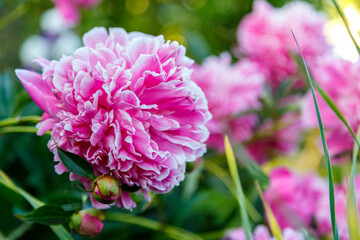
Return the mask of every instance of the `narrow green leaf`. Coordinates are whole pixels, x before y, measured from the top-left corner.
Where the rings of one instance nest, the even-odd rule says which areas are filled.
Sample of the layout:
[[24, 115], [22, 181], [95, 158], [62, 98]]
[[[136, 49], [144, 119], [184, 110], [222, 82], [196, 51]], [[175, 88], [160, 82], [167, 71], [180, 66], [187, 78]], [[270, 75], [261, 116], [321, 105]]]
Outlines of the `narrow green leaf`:
[[326, 163], [329, 181], [329, 195], [330, 207], [331, 219], [333, 234], [335, 240], [339, 240], [338, 230], [337, 225], [335, 210], [335, 204], [334, 183], [333, 174], [329, 155], [326, 141], [325, 136], [324, 129], [319, 109], [318, 103], [316, 97], [314, 88], [311, 77], [301, 50], [295, 36], [293, 32], [291, 31], [292, 34], [297, 46], [301, 56], [302, 61], [306, 71], [307, 77], [308, 82], [311, 90], [315, 107], [318, 120], [319, 128], [323, 146], [324, 156]]
[[44, 205], [40, 207], [25, 215], [16, 215], [16, 217], [24, 221], [38, 223], [46, 225], [58, 225], [63, 224], [70, 220], [68, 215], [60, 206], [56, 205]]
[[[21, 188], [15, 185], [11, 179], [1, 170], [0, 171], [0, 184], [17, 193], [24, 197], [30, 204], [33, 208], [37, 208], [42, 206], [45, 204], [44, 203], [34, 197]], [[61, 225], [56, 225], [58, 226], [50, 226], [50, 227], [56, 235], [57, 235], [59, 239], [64, 240], [73, 240], [73, 239], [69, 232]]]
[[86, 160], [79, 156], [75, 154], [65, 151], [60, 148], [57, 148], [58, 154], [61, 160], [61, 161], [65, 166], [70, 171], [80, 176], [85, 177], [92, 179], [94, 179], [95, 178], [93, 172], [93, 170], [91, 166]]
[[[347, 193], [347, 203], [346, 207], [347, 211], [347, 219], [349, 234], [351, 240], [356, 240], [360, 239], [359, 225], [359, 221], [358, 210], [356, 193], [355, 186], [355, 180], [354, 180], [356, 172], [356, 164], [359, 150], [359, 146], [355, 143], [354, 145], [353, 154], [353, 159], [350, 180]], [[360, 127], [357, 132], [357, 139], [360, 139]]]
[[357, 145], [360, 146], [360, 142], [357, 138], [353, 130], [348, 123], [345, 118], [340, 111], [332, 99], [325, 91], [317, 82], [313, 80], [313, 82], [316, 88], [323, 99], [332, 110], [335, 114], [342, 122], [346, 127], [352, 136]]
[[234, 183], [236, 192], [237, 200], [239, 204], [241, 217], [242, 219], [243, 227], [246, 237], [247, 240], [251, 240], [251, 228], [249, 219], [246, 208], [245, 196], [244, 195], [237, 167], [235, 156], [228, 138], [226, 135], [224, 138], [225, 150], [225, 152], [229, 167], [230, 173]]
[[258, 193], [260, 197], [264, 207], [264, 209], [266, 213], [267, 219], [270, 226], [270, 230], [271, 230], [273, 236], [278, 240], [282, 240], [282, 233], [278, 223], [271, 208], [267, 202], [264, 197], [258, 181], [255, 181], [255, 185]]
[[336, 0], [332, 0], [339, 14], [343, 21], [350, 36], [359, 54], [360, 54], [360, 48], [351, 32], [349, 25], [349, 23], [345, 15], [342, 10], [339, 6]]
[[234, 149], [238, 158], [245, 166], [249, 173], [254, 179], [258, 180], [262, 188], [266, 188], [269, 184], [269, 180], [268, 176], [264, 174], [257, 162], [253, 159], [251, 157], [246, 151], [243, 145], [239, 144], [234, 145]]
[[[213, 161], [207, 161], [204, 165], [206, 170], [210, 173], [217, 177], [220, 181], [224, 183], [224, 184], [228, 189], [234, 197], [236, 200], [237, 198], [237, 193], [235, 189], [235, 187], [232, 181], [231, 182], [231, 178], [230, 174]], [[260, 222], [263, 218], [261, 214], [255, 209], [250, 200], [248, 200], [245, 195], [245, 199], [247, 212], [250, 218], [255, 222]]]

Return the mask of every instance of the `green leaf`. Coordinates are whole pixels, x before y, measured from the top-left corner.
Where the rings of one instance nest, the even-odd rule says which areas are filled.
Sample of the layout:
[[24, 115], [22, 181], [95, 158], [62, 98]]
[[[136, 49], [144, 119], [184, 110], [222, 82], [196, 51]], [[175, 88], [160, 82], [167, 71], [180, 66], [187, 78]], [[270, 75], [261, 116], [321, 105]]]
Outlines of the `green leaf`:
[[343, 21], [350, 36], [359, 54], [360, 54], [360, 48], [351, 32], [349, 25], [349, 23], [346, 17], [341, 9], [337, 3], [336, 0], [332, 0], [339, 14]]
[[[349, 234], [351, 240], [355, 240], [360, 239], [359, 225], [359, 221], [358, 210], [356, 193], [355, 186], [355, 180], [354, 180], [356, 172], [356, 165], [359, 149], [359, 147], [356, 142], [354, 145], [353, 155], [353, 159], [350, 180], [347, 195], [347, 203], [346, 207], [347, 211], [347, 219]], [[357, 134], [357, 139], [359, 139], [360, 137], [360, 129], [359, 127]]]
[[79, 156], [75, 154], [65, 151], [58, 147], [57, 150], [62, 163], [66, 166], [68, 170], [80, 176], [85, 177], [92, 179], [94, 179], [95, 178], [93, 172], [93, 170], [91, 166], [86, 160]]
[[278, 240], [282, 240], [282, 233], [278, 223], [271, 208], [267, 202], [264, 197], [258, 181], [255, 182], [256, 188], [263, 204], [264, 208], [270, 228], [271, 231], [273, 235]]
[[25, 215], [16, 215], [16, 217], [24, 221], [38, 223], [46, 225], [58, 225], [63, 224], [69, 221], [69, 217], [68, 215], [60, 206], [56, 205], [44, 205], [40, 207]]
[[[32, 207], [36, 208], [40, 207], [44, 205], [44, 203], [34, 197], [21, 188], [15, 185], [11, 179], [1, 170], [0, 171], [0, 184], [5, 187], [19, 194], [25, 198], [32, 206]], [[57, 236], [62, 240], [73, 240], [72, 236], [70, 234], [62, 225], [57, 225], [59, 226], [50, 226], [50, 227]]]
[[355, 134], [353, 130], [348, 123], [345, 118], [340, 111], [334, 102], [331, 98], [322, 88], [316, 81], [313, 81], [314, 84], [319, 93], [323, 99], [332, 110], [335, 114], [342, 122], [346, 127], [352, 136], [357, 145], [360, 146], [360, 143]]
[[241, 217], [242, 219], [243, 227], [246, 237], [247, 240], [251, 240], [251, 228], [249, 219], [246, 208], [245, 196], [244, 195], [237, 167], [235, 156], [227, 136], [225, 136], [224, 140], [225, 148], [225, 152], [229, 167], [230, 173], [234, 183], [236, 192], [237, 200], [239, 204]]
[[301, 50], [295, 36], [293, 32], [291, 31], [292, 34], [297, 46], [301, 56], [302, 61], [306, 71], [307, 77], [308, 82], [311, 90], [315, 107], [318, 120], [319, 128], [323, 146], [324, 156], [326, 163], [329, 181], [329, 197], [330, 207], [331, 219], [333, 234], [335, 240], [339, 240], [338, 230], [337, 225], [335, 210], [335, 204], [334, 183], [333, 174], [329, 155], [326, 141], [325, 136], [324, 129], [318, 104], [316, 97], [312, 79], [309, 72], [304, 58]]

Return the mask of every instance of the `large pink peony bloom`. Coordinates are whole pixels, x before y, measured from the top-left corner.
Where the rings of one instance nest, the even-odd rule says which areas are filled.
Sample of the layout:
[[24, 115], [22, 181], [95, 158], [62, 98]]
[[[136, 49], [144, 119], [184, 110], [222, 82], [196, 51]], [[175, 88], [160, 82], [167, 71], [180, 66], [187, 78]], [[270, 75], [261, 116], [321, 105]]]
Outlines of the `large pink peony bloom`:
[[53, 0], [53, 1], [55, 5], [56, 9], [58, 9], [62, 16], [68, 23], [72, 24], [76, 24], [79, 20], [80, 16], [79, 15], [79, 8], [88, 8], [96, 6], [100, 0]]
[[[349, 61], [333, 57], [334, 56], [328, 56], [321, 59], [317, 65], [313, 70], [313, 77], [329, 95], [333, 99], [335, 103], [349, 123], [352, 128], [356, 130], [359, 126], [360, 122], [360, 107], [359, 103], [360, 97], [360, 61], [356, 63], [352, 63]], [[319, 94], [317, 98], [319, 105], [320, 111], [323, 123], [326, 130], [326, 136], [329, 152], [333, 157], [352, 150], [353, 146], [353, 139], [344, 125], [336, 116]], [[317, 118], [311, 92], [308, 92], [303, 101], [302, 108], [302, 118], [304, 126], [308, 128], [318, 128]]]
[[[59, 61], [37, 60], [43, 68], [43, 74], [17, 69], [16, 74], [34, 101], [44, 112], [42, 120], [38, 125], [39, 135], [52, 129], [49, 149], [55, 153], [56, 172], [60, 174], [67, 171], [57, 155], [56, 146], [85, 158], [91, 165], [96, 175], [109, 174], [118, 179], [121, 184], [140, 187], [145, 195], [149, 190], [161, 193], [166, 193], [183, 180], [186, 162], [194, 161], [203, 155], [206, 150], [204, 142], [208, 139], [209, 133], [205, 125], [211, 117], [203, 91], [190, 79], [191, 72], [189, 68], [193, 61], [185, 56], [185, 48], [176, 42], [164, 42], [163, 36], [154, 37], [140, 33], [126, 33], [122, 28], [111, 28], [108, 33], [104, 28], [95, 28], [84, 35], [83, 40], [85, 46], [75, 51], [74, 56], [64, 56]], [[117, 205], [126, 208], [131, 208], [135, 206], [128, 193], [123, 191]], [[90, 189], [91, 179], [81, 178], [86, 187]], [[78, 178], [71, 174], [72, 179]]]
[[[276, 240], [276, 238], [271, 236], [271, 235], [267, 227], [263, 225], [259, 225], [254, 229], [254, 233], [252, 235], [252, 239], [255, 240]], [[282, 234], [284, 236], [282, 236], [284, 240], [305, 240], [305, 239], [304, 235], [300, 232], [293, 230], [295, 229], [289, 228], [285, 228]], [[222, 240], [246, 240], [246, 236], [244, 230], [241, 228], [240, 228], [228, 231], [226, 237]]]
[[316, 175], [311, 173], [302, 174], [291, 171], [285, 168], [280, 168], [273, 170], [270, 174], [270, 185], [264, 194], [265, 198], [271, 207], [278, 222], [281, 228], [284, 229], [287, 227], [293, 227], [297, 228], [306, 226], [310, 228], [312, 219], [319, 206], [320, 200], [322, 197], [327, 195], [328, 187], [327, 183]]
[[258, 108], [260, 104], [259, 98], [263, 91], [265, 79], [263, 75], [259, 73], [259, 69], [257, 64], [246, 61], [241, 61], [234, 65], [231, 65], [231, 58], [230, 54], [224, 53], [219, 57], [211, 56], [204, 61], [203, 65], [195, 65], [192, 78], [200, 87], [204, 92], [208, 100], [209, 109], [214, 118], [207, 125], [211, 134], [207, 145], [219, 150], [223, 150], [223, 135], [231, 133], [236, 140], [241, 142], [250, 138], [253, 132], [254, 126], [257, 120], [256, 114], [250, 114], [240, 115], [241, 113]]
[[323, 34], [323, 28], [326, 21], [325, 15], [314, 10], [311, 5], [304, 2], [298, 1], [290, 3], [279, 9], [273, 8], [270, 4], [263, 0], [254, 1], [253, 12], [244, 18], [240, 24], [237, 32], [238, 42], [238, 46], [237, 51], [250, 59], [259, 63], [262, 69], [267, 74], [267, 79], [272, 87], [276, 88], [289, 77], [293, 75], [297, 72], [297, 65], [292, 59], [290, 52], [298, 52], [296, 45], [291, 33], [291, 29], [295, 33], [303, 53], [308, 63], [313, 62], [318, 56], [322, 55], [330, 48]]

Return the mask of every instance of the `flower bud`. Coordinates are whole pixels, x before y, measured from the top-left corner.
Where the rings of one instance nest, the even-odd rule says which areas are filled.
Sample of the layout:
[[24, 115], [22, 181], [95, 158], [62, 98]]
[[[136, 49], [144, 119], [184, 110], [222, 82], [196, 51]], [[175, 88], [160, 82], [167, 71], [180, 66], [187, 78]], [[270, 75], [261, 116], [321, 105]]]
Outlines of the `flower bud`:
[[103, 225], [102, 220], [106, 220], [104, 215], [100, 210], [96, 209], [85, 209], [87, 210], [82, 210], [73, 214], [71, 217], [70, 226], [71, 229], [77, 233], [84, 236], [94, 236], [101, 232]]
[[118, 198], [120, 194], [120, 189], [117, 180], [112, 177], [108, 175], [102, 175], [95, 179], [92, 184], [92, 189], [93, 197], [99, 202], [105, 204], [110, 204], [115, 202]]

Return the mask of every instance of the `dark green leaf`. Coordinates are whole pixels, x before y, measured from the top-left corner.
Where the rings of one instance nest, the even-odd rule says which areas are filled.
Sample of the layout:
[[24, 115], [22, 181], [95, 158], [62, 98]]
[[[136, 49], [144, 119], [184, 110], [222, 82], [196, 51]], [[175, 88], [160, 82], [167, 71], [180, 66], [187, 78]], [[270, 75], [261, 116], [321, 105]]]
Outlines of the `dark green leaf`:
[[59, 148], [57, 148], [58, 154], [61, 160], [61, 161], [65, 166], [70, 171], [80, 176], [85, 177], [92, 179], [94, 179], [94, 177], [93, 170], [91, 166], [86, 160], [81, 157], [77, 155], [63, 150]]
[[69, 220], [69, 216], [68, 215], [60, 206], [54, 205], [45, 205], [40, 207], [25, 215], [17, 215], [15, 216], [24, 221], [38, 223], [46, 225], [59, 225], [65, 223]]

